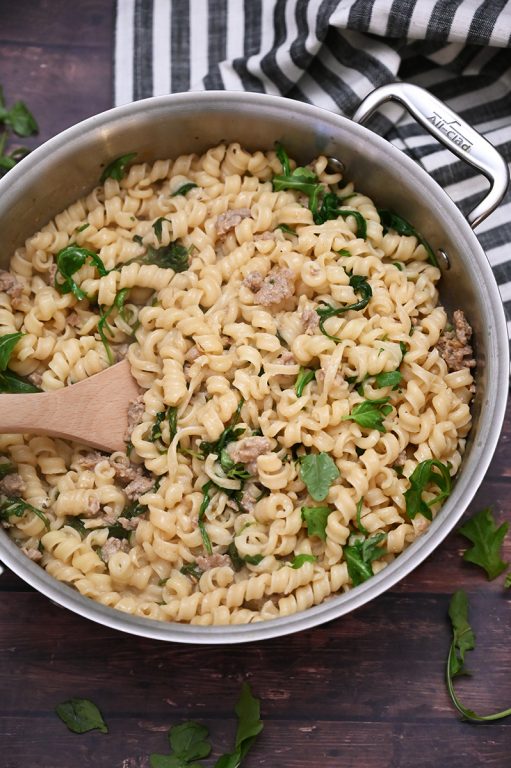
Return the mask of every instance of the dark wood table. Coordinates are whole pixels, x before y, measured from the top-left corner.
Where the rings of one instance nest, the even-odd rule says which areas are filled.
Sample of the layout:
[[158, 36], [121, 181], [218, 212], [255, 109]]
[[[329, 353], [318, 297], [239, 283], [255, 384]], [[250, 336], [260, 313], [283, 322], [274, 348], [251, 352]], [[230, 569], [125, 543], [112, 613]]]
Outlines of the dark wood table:
[[[480, 570], [461, 561], [466, 541], [454, 532], [427, 561], [393, 589], [357, 612], [313, 630], [275, 640], [225, 648], [181, 646], [131, 637], [97, 625], [56, 606], [7, 571], [0, 577], [0, 766], [4, 768], [147, 767], [149, 753], [167, 751], [166, 732], [170, 725], [192, 718], [208, 724], [216, 752], [227, 751], [234, 733], [234, 706], [243, 680], [248, 680], [261, 700], [265, 729], [246, 765], [274, 768], [336, 767], [379, 768], [466, 768], [511, 766], [511, 718], [484, 727], [461, 722], [447, 697], [443, 671], [451, 635], [446, 617], [450, 594], [463, 587], [469, 595], [478, 645], [469, 662], [474, 676], [457, 684], [467, 704], [482, 714], [511, 706], [511, 590], [503, 591], [502, 579], [489, 583]], [[39, 120], [41, 131], [33, 146], [78, 121], [112, 106], [113, 0], [0, 0], [0, 80], [10, 101], [19, 98], [25, 100]], [[469, 514], [491, 503], [499, 520], [508, 518], [511, 499], [511, 411], [508, 406], [505, 428], [496, 454]], [[71, 697], [88, 697], [100, 706], [110, 726], [109, 736], [95, 732], [80, 736], [70, 733], [54, 714], [54, 705]], [[506, 543], [507, 560], [511, 559], [511, 534]]]

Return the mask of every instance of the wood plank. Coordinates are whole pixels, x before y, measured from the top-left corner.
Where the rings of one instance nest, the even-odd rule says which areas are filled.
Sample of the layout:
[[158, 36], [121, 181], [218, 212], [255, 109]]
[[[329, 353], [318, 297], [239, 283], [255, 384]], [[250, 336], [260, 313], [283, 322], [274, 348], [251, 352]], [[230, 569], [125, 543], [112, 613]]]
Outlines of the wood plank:
[[89, 0], [71, 3], [67, 0], [16, 0], [16, 2], [2, 2], [0, 10], [0, 46], [20, 43], [24, 45], [34, 43], [46, 47], [61, 46], [69, 49], [99, 47], [112, 49], [115, 0]]

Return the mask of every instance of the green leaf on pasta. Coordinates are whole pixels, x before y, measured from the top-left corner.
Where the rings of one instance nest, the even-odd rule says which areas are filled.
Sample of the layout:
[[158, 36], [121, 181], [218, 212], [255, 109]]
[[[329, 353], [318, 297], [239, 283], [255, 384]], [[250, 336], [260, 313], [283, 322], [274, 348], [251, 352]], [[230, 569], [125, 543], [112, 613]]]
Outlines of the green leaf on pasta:
[[322, 501], [327, 497], [329, 489], [332, 483], [340, 474], [339, 470], [333, 459], [326, 452], [322, 452], [315, 454], [307, 454], [300, 459], [300, 474], [301, 478], [305, 484], [310, 495], [315, 501]]

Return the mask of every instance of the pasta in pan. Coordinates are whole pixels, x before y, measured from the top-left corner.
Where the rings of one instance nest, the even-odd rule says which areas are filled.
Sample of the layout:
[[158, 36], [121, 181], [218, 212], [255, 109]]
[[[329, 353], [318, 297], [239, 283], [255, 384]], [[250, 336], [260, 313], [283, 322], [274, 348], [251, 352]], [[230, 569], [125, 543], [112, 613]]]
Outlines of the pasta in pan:
[[54, 577], [107, 606], [148, 618], [205, 625], [261, 621], [298, 612], [358, 585], [386, 566], [425, 530], [450, 492], [452, 478], [458, 471], [471, 421], [469, 406], [473, 391], [470, 327], [460, 311], [450, 324], [437, 295], [440, 273], [428, 244], [400, 217], [378, 208], [319, 157], [305, 168], [296, 168], [283, 150], [250, 153], [234, 144], [216, 146], [202, 155], [131, 165], [125, 174], [116, 173], [55, 218], [14, 253], [9, 271], [0, 274], [0, 335], [13, 344], [9, 367], [13, 380], [49, 391], [74, 384], [127, 355], [142, 395], [131, 407], [126, 454], [103, 455], [79, 445], [45, 437], [0, 434], [1, 518], [12, 539]]

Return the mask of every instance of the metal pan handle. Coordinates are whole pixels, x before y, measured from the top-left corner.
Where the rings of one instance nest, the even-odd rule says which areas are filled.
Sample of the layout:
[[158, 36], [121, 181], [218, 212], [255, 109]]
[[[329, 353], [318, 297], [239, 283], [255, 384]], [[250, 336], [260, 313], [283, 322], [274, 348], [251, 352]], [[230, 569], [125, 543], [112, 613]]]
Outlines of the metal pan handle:
[[509, 173], [506, 161], [489, 142], [459, 116], [426, 90], [413, 84], [395, 82], [380, 87], [371, 92], [362, 102], [353, 116], [354, 122], [363, 123], [377, 109], [387, 101], [397, 101], [433, 136], [461, 159], [480, 171], [490, 181], [490, 190], [482, 201], [469, 213], [467, 219], [473, 230], [498, 206], [505, 194], [509, 183]]

